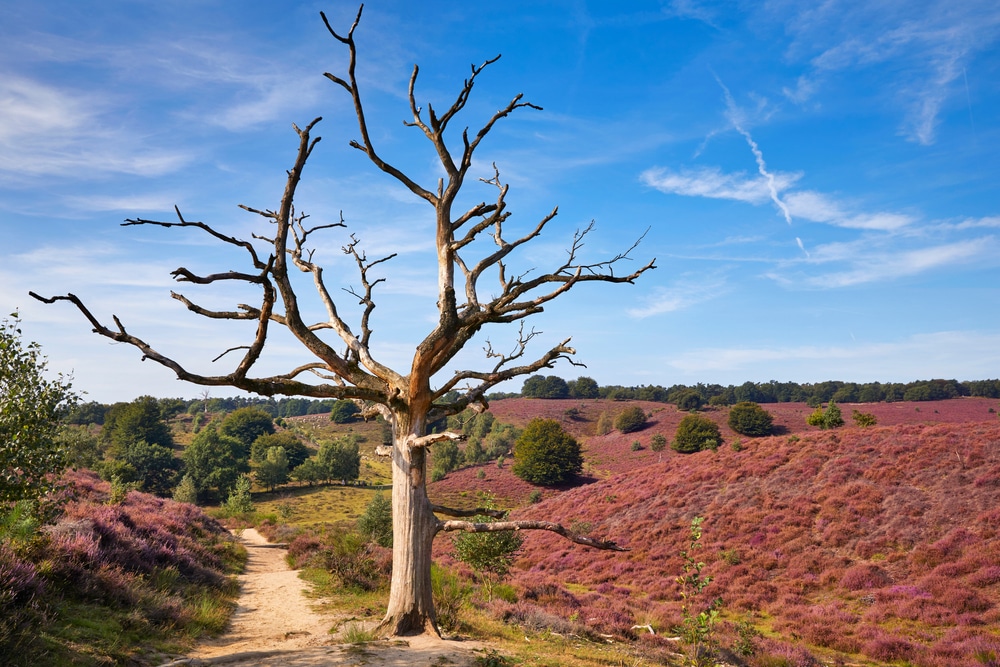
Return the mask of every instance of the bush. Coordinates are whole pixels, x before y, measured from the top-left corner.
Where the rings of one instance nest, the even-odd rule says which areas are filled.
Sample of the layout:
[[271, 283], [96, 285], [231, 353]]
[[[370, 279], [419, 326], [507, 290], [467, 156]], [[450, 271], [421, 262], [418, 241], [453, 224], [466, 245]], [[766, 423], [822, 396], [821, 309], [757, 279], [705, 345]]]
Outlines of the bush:
[[863, 413], [853, 409], [852, 414], [852, 419], [857, 426], [864, 428], [874, 426], [877, 424], [877, 419], [873, 413]]
[[622, 433], [629, 433], [641, 430], [645, 427], [647, 419], [645, 411], [640, 406], [635, 406], [624, 409], [615, 419], [614, 427]]
[[690, 389], [678, 392], [674, 397], [674, 402], [679, 410], [684, 411], [697, 411], [702, 407], [703, 401], [701, 396], [697, 391]]
[[360, 411], [360, 409], [357, 404], [350, 400], [339, 400], [333, 403], [330, 413], [330, 418], [334, 423], [341, 424], [349, 423], [355, 421], [356, 417]]
[[391, 500], [380, 492], [375, 494], [367, 506], [365, 512], [357, 521], [357, 530], [366, 538], [382, 547], [391, 548], [393, 543], [392, 509]]
[[651, 439], [650, 446], [651, 450], [655, 452], [661, 452], [666, 448], [667, 440], [665, 436], [661, 434], [655, 434]]
[[840, 408], [831, 400], [825, 411], [819, 406], [816, 410], [807, 417], [807, 424], [818, 427], [821, 429], [831, 429], [838, 428], [844, 425], [844, 422]]
[[765, 436], [770, 434], [774, 417], [755, 402], [745, 401], [737, 404], [730, 409], [728, 424], [732, 430], [742, 435], [751, 436]]
[[706, 449], [716, 449], [722, 438], [719, 428], [712, 420], [697, 414], [689, 414], [682, 419], [675, 434], [673, 449], [680, 453], [692, 453]]
[[570, 435], [564, 431], [557, 421], [537, 418], [530, 421], [515, 443], [513, 473], [529, 483], [546, 485], [560, 483], [581, 472], [583, 461], [580, 444]]

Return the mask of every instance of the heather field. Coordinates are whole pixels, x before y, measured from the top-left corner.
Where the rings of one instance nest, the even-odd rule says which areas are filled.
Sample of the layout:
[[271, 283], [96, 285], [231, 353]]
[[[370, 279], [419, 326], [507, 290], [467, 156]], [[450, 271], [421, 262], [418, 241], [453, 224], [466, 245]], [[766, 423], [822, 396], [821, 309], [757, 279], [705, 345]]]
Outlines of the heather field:
[[246, 554], [226, 529], [195, 506], [132, 491], [115, 498], [109, 485], [88, 472], [67, 473], [62, 516], [39, 530], [27, 518], [22, 526], [4, 525], [5, 539], [0, 546], [0, 665], [131, 665], [160, 664], [191, 646], [200, 637], [220, 632], [228, 622], [238, 590], [229, 575], [241, 568]]
[[[478, 490], [488, 491], [516, 507], [517, 518], [552, 519], [613, 539], [631, 548], [623, 554], [587, 550], [548, 534], [530, 534], [512, 580], [519, 602], [492, 602], [494, 615], [538, 629], [580, 631], [637, 639], [652, 650], [671, 647], [662, 636], [681, 621], [677, 576], [691, 518], [705, 516], [702, 559], [714, 580], [703, 594], [723, 597], [722, 646], [736, 642], [736, 623], [749, 621], [762, 633], [752, 665], [895, 664], [934, 667], [1000, 664], [1000, 429], [993, 400], [964, 398], [940, 402], [856, 405], [878, 417], [879, 426], [863, 429], [850, 425], [850, 405], [842, 406], [849, 426], [827, 432], [804, 425], [810, 409], [802, 404], [766, 404], [782, 434], [764, 438], [740, 437], [723, 427], [724, 443], [718, 450], [688, 455], [650, 452], [648, 441], [655, 432], [670, 436], [682, 415], [671, 405], [641, 404], [652, 415], [648, 428], [632, 434], [591, 435], [600, 412], [625, 407], [609, 401], [504, 400], [492, 405], [498, 419], [521, 425], [535, 415], [558, 419], [584, 442], [587, 478], [575, 488], [545, 490], [541, 503], [529, 505], [526, 498], [534, 488], [495, 464], [456, 471], [431, 487], [432, 497], [474, 504]], [[440, 559], [450, 563], [448, 539], [438, 539]], [[725, 407], [704, 412], [724, 426]], [[632, 626], [652, 626], [655, 637]], [[730, 445], [739, 438], [740, 452]]]

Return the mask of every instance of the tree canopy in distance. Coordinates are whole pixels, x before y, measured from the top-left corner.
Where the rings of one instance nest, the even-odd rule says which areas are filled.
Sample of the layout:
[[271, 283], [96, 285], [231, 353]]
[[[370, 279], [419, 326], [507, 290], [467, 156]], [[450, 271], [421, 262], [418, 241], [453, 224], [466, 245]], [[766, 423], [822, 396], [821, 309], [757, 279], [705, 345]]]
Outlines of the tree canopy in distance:
[[[408, 88], [409, 127], [425, 137], [439, 163], [437, 182], [421, 183], [398, 167], [375, 145], [382, 132], [371, 132], [356, 69], [358, 54], [354, 34], [361, 22], [361, 8], [346, 33], [337, 30], [320, 14], [331, 36], [347, 50], [348, 63], [344, 73], [324, 75], [347, 94], [356, 116], [358, 138], [349, 142], [373, 167], [433, 209], [437, 271], [434, 322], [415, 348], [407, 368], [391, 368], [371, 347], [376, 294], [395, 254], [369, 258], [357, 233], [329, 243], [342, 249], [357, 270], [352, 279], [336, 274], [313, 262], [315, 248], [329, 232], [347, 227], [345, 219], [311, 222], [294, 199], [306, 165], [320, 138], [312, 135], [321, 118], [294, 128], [299, 144], [279, 201], [272, 207], [240, 206], [270, 223], [270, 234], [237, 238], [203, 222], [189, 220], [175, 207], [176, 220], [128, 219], [124, 225], [148, 225], [200, 232], [246, 256], [247, 268], [200, 275], [182, 266], [171, 273], [178, 282], [195, 285], [243, 283], [260, 291], [259, 303], [234, 305], [230, 311], [208, 308], [178, 292], [172, 296], [194, 313], [220, 322], [255, 323], [255, 333], [245, 344], [222, 350], [216, 361], [231, 359], [228, 373], [204, 375], [131, 333], [122, 318], [112, 316], [113, 326], [107, 326], [73, 293], [40, 299], [49, 303], [65, 300], [74, 304], [97, 334], [139, 348], [144, 358], [171, 369], [179, 379], [205, 386], [228, 386], [268, 396], [282, 395], [357, 401], [367, 413], [380, 413], [392, 426], [393, 565], [387, 613], [377, 631], [382, 636], [437, 631], [430, 576], [432, 541], [440, 531], [550, 530], [580, 544], [603, 549], [622, 549], [614, 543], [574, 533], [554, 522], [441, 520], [435, 514], [465, 517], [476, 515], [432, 505], [426, 495], [427, 447], [462, 436], [452, 432], [428, 433], [429, 424], [470, 407], [487, 408], [486, 393], [500, 383], [554, 366], [560, 359], [573, 363], [574, 350], [566, 339], [535, 355], [528, 352], [539, 332], [525, 325], [526, 318], [544, 311], [547, 304], [585, 282], [631, 283], [655, 266], [652, 261], [621, 271], [640, 239], [622, 244], [624, 249], [591, 261], [580, 256], [593, 225], [577, 230], [567, 242], [566, 252], [549, 267], [517, 272], [509, 268], [524, 246], [538, 238], [559, 212], [554, 208], [516, 238], [507, 229], [509, 188], [496, 164], [485, 173], [472, 170], [477, 149], [499, 121], [516, 112], [541, 109], [518, 94], [473, 130], [461, 129], [458, 141], [446, 142], [447, 130], [463, 111], [480, 76], [499, 60], [499, 55], [473, 67], [450, 106], [421, 104], [416, 93], [419, 68], [413, 67]], [[308, 358], [286, 372], [261, 374], [256, 369], [273, 328], [280, 328], [300, 343]], [[513, 342], [499, 349], [486, 339], [483, 366], [477, 369], [449, 368], [461, 350], [490, 325], [511, 325]], [[330, 284], [341, 278], [352, 302], [360, 304], [357, 321], [349, 323], [333, 295], [341, 293]], [[468, 205], [477, 195], [458, 197], [469, 180], [480, 183], [495, 198]], [[293, 281], [294, 272], [306, 273], [316, 291], [307, 306], [306, 290]], [[221, 490], [230, 484], [228, 479], [209, 484]]]

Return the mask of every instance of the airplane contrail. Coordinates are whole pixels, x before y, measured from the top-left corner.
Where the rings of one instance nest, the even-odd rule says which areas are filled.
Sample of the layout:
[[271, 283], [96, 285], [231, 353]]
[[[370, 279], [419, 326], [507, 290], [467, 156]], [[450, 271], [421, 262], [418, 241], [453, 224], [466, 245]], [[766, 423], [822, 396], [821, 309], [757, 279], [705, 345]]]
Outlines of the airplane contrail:
[[768, 171], [763, 154], [758, 145], [753, 139], [751, 135], [743, 126], [741, 119], [742, 113], [737, 106], [729, 90], [717, 75], [715, 75], [716, 80], [724, 92], [727, 108], [727, 115], [736, 130], [744, 137], [754, 156], [757, 164], [759, 173], [764, 177], [767, 182], [770, 198], [781, 211], [788, 225], [792, 225], [792, 219], [787, 205], [781, 199], [776, 188], [774, 175]]

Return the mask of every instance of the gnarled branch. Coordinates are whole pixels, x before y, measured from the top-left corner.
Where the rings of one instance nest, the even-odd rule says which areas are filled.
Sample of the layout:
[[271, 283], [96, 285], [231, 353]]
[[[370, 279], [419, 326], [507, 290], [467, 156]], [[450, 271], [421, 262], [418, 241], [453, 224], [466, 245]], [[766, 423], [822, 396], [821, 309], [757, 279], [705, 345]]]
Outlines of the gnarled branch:
[[543, 530], [555, 533], [572, 542], [597, 549], [623, 552], [630, 550], [612, 541], [599, 539], [581, 535], [571, 531], [560, 524], [554, 522], [530, 520], [519, 520], [479, 523], [464, 521], [449, 520], [439, 522], [437, 526], [438, 531], [459, 531], [479, 533], [524, 530]]

